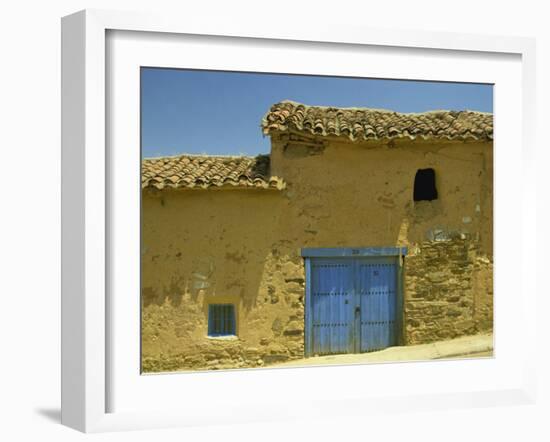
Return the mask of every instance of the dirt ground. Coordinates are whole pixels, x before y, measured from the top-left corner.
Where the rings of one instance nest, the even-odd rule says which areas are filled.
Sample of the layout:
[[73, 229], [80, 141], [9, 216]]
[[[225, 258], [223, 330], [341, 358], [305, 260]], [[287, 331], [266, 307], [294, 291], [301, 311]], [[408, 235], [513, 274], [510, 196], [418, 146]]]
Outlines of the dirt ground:
[[307, 366], [330, 365], [338, 365], [408, 361], [438, 360], [447, 359], [464, 359], [487, 358], [493, 357], [493, 335], [489, 334], [462, 337], [451, 340], [411, 346], [392, 347], [379, 351], [367, 353], [318, 356], [281, 363], [276, 366]]

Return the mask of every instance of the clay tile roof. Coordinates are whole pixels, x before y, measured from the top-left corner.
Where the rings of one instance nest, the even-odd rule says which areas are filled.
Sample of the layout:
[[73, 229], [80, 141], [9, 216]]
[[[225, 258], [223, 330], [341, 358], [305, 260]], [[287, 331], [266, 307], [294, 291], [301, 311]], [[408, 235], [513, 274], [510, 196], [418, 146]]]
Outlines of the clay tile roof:
[[426, 139], [471, 140], [489, 141], [493, 139], [493, 115], [489, 113], [466, 111], [433, 111], [422, 113], [401, 113], [385, 110], [362, 108], [340, 108], [316, 106], [310, 106], [290, 101], [283, 101], [272, 106], [262, 120], [262, 128], [265, 135], [280, 131], [290, 130], [309, 133], [314, 135], [346, 137], [353, 141], [402, 138], [414, 139], [418, 137]]
[[240, 156], [209, 156], [182, 155], [171, 157], [142, 159], [142, 189], [149, 188], [161, 189], [168, 188], [198, 188], [221, 187], [239, 187], [269, 189], [267, 188], [282, 190], [285, 186], [283, 180], [277, 177], [270, 176], [270, 159], [268, 155], [261, 155], [256, 157]]

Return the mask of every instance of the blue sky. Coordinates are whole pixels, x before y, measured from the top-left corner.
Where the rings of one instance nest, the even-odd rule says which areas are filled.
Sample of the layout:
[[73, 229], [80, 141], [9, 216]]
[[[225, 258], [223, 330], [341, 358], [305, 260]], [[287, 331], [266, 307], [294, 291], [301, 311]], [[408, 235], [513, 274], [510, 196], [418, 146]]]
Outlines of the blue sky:
[[220, 155], [253, 155], [270, 152], [269, 138], [261, 135], [260, 120], [273, 104], [286, 99], [312, 105], [380, 108], [403, 112], [419, 112], [431, 110], [472, 110], [493, 112], [493, 89], [491, 85], [455, 83], [291, 75], [148, 68], [141, 68], [141, 107], [142, 157], [154, 157], [186, 153]]

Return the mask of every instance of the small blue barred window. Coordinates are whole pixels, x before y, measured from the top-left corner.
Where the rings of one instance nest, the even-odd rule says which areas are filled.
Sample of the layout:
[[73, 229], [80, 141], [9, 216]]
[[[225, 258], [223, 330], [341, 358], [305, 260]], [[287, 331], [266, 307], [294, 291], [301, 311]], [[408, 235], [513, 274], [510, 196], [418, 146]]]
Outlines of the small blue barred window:
[[210, 304], [208, 312], [208, 336], [228, 336], [236, 334], [235, 313], [235, 309], [233, 304]]

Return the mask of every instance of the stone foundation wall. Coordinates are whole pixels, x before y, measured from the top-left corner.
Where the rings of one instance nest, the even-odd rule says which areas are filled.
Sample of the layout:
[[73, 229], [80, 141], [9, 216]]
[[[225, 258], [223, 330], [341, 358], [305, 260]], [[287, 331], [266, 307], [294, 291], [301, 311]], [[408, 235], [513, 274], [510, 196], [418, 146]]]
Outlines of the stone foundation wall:
[[477, 256], [474, 265], [473, 290], [474, 292], [474, 318], [476, 325], [476, 332], [481, 333], [489, 333], [493, 331], [493, 264], [492, 260], [485, 256]]
[[411, 247], [406, 261], [404, 305], [405, 339], [407, 345], [426, 343], [469, 335], [492, 330], [492, 263], [489, 258], [480, 254], [479, 240], [458, 236], [442, 241], [426, 241]]

